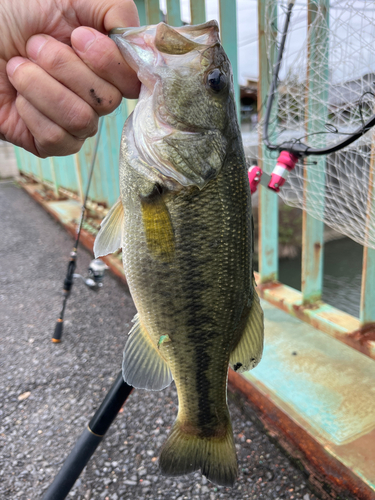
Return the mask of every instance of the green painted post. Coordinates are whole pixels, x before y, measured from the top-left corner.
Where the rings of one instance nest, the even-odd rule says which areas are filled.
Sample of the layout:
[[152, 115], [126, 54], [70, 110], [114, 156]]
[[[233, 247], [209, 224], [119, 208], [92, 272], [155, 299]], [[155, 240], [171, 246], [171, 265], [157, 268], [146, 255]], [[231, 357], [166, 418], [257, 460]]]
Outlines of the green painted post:
[[74, 157], [75, 170], [77, 183], [78, 187], [78, 191], [80, 198], [82, 205], [84, 201], [84, 189], [82, 179], [82, 172], [80, 159], [78, 154], [75, 154]]
[[[28, 169], [31, 174], [34, 174], [34, 156], [30, 153], [26, 151], [25, 152], [26, 163], [28, 168]], [[52, 177], [51, 175], [51, 179], [52, 181]], [[51, 174], [51, 171], [50, 172]]]
[[28, 162], [29, 154], [23, 148], [19, 147], [15, 147], [18, 169], [22, 172], [26, 174], [31, 174], [32, 172], [30, 167], [29, 169], [29, 160]]
[[[360, 315], [360, 321], [362, 325], [375, 322], [375, 250], [364, 246], [362, 273]], [[366, 239], [371, 232], [373, 235], [375, 228], [375, 188], [374, 184], [375, 172], [375, 133], [374, 131], [372, 136], [371, 157], [368, 189], [367, 210], [366, 217], [367, 221], [366, 226]]]
[[206, 19], [205, 5], [205, 1], [203, 0], [190, 0], [191, 23], [193, 25], [204, 23]]
[[[33, 162], [34, 157], [32, 154], [26, 151], [25, 152], [25, 156], [27, 167], [30, 173], [33, 174], [34, 174], [34, 160]], [[51, 170], [50, 173], [51, 175]], [[51, 178], [52, 180], [52, 177]]]
[[143, 26], [147, 24], [146, 17], [146, 7], [145, 0], [136, 0], [136, 5], [138, 12], [140, 24], [140, 26]]
[[23, 150], [24, 163], [26, 172], [31, 173], [29, 174], [33, 175], [33, 170], [32, 157], [31, 153], [27, 152], [28, 151]]
[[43, 181], [47, 180], [51, 182], [52, 182], [51, 172], [49, 158], [45, 158], [47, 159], [41, 159], [40, 162], [42, 174]]
[[[117, 200], [119, 195], [119, 172], [118, 168], [119, 162], [119, 157], [121, 134], [123, 125], [126, 119], [126, 114], [122, 121], [119, 128], [115, 116], [118, 110], [104, 118], [99, 145], [97, 161], [95, 167], [99, 178], [103, 179], [103, 184], [105, 201], [110, 208]], [[124, 101], [121, 105], [120, 113], [123, 117], [123, 109], [127, 107]]]
[[20, 172], [26, 173], [25, 162], [25, 156], [21, 147], [15, 147], [16, 156], [18, 168]]
[[33, 155], [30, 153], [26, 151], [25, 152], [24, 156], [25, 158], [27, 167], [30, 174], [32, 174], [34, 173], [33, 164]]
[[[111, 167], [104, 164], [105, 160], [102, 155], [103, 143], [103, 137], [101, 137], [98, 148], [97, 156], [89, 191], [89, 199], [102, 203], [107, 203], [108, 184], [107, 173], [102, 171], [102, 168], [106, 169]], [[81, 149], [78, 154], [81, 165], [81, 172], [84, 189], [85, 191], [88, 184], [88, 180], [91, 163], [96, 140], [96, 137], [91, 137], [85, 141]], [[103, 125], [102, 130], [103, 136], [105, 133], [104, 126]]]
[[[262, 283], [273, 280], [277, 280], [278, 276], [278, 198], [275, 193], [263, 186], [259, 186], [259, 203], [258, 207], [259, 229], [259, 266], [260, 280]], [[258, 0], [259, 53], [259, 72], [258, 95], [258, 120], [261, 121], [264, 110], [264, 103], [266, 103], [271, 79], [270, 71], [276, 61], [277, 21], [277, 1]], [[275, 159], [269, 159], [269, 153], [262, 141], [262, 133], [260, 130], [259, 143], [259, 165], [266, 173], [271, 173], [275, 165]], [[269, 26], [266, 32], [266, 25], [267, 19], [274, 19], [272, 26], [272, 32]], [[270, 45], [271, 60], [268, 62], [267, 51], [267, 45]], [[275, 123], [275, 110], [271, 116], [270, 123]], [[271, 142], [275, 137], [275, 131], [270, 136]], [[272, 109], [276, 110], [277, 106], [276, 100]], [[267, 31], [270, 33], [270, 39], [267, 41]]]
[[48, 158], [49, 162], [51, 171], [52, 180], [54, 187], [54, 193], [57, 199], [59, 197], [59, 193], [58, 188], [59, 188], [57, 180], [56, 169], [53, 156]]
[[146, 17], [146, 0], [135, 0], [135, 2], [138, 12], [140, 24], [140, 26], [143, 26], [147, 24]]
[[[301, 286], [304, 303], [311, 303], [321, 299], [323, 279], [323, 263], [324, 223], [312, 217], [308, 214], [310, 207], [316, 212], [316, 203], [321, 203], [322, 207], [320, 216], [323, 220], [324, 211], [325, 183], [325, 169], [326, 159], [322, 157], [308, 157], [305, 163], [304, 174], [304, 201], [306, 209], [303, 213], [302, 262], [302, 281]], [[329, 72], [328, 67], [329, 39], [329, 0], [309, 0], [308, 5], [308, 69], [307, 75], [308, 97], [305, 118], [306, 134], [313, 134], [324, 130], [324, 125], [327, 119], [328, 87]], [[324, 147], [324, 134], [318, 134], [309, 138], [309, 144], [316, 147]], [[312, 161], [316, 162], [313, 168], [308, 168]]]
[[40, 158], [37, 158], [38, 168], [38, 178], [40, 181], [41, 183], [43, 180], [43, 174], [41, 160]]
[[177, 27], [178, 27], [182, 25], [180, 9], [180, 1], [178, 0], [167, 0], [167, 23], [172, 26]]
[[159, 0], [146, 0], [146, 24], [150, 25], [154, 24], [158, 24], [161, 20], [161, 15], [160, 11]]
[[[361, 301], [360, 312], [360, 321], [362, 325], [375, 322], [375, 250], [364, 246], [362, 279]], [[374, 206], [371, 214], [375, 217]]]
[[21, 148], [14, 146], [14, 151], [16, 158], [17, 166], [19, 171], [23, 171], [22, 165], [21, 154]]
[[54, 157], [53, 161], [56, 174], [56, 182], [59, 187], [62, 187], [79, 194], [79, 186], [77, 183], [77, 179], [75, 166], [74, 159], [74, 155], [67, 155], [69, 156], [58, 157]]
[[237, 41], [237, 4], [236, 0], [219, 0], [220, 30], [221, 41], [227, 55], [231, 63], [232, 67], [234, 83], [235, 99], [238, 119], [240, 120], [240, 105], [239, 96], [240, 98], [238, 79], [238, 64]]
[[37, 157], [29, 153], [29, 155], [28, 153], [31, 169], [31, 171], [34, 177], [34, 178], [38, 178], [40, 173], [40, 169], [38, 168], [38, 164]]

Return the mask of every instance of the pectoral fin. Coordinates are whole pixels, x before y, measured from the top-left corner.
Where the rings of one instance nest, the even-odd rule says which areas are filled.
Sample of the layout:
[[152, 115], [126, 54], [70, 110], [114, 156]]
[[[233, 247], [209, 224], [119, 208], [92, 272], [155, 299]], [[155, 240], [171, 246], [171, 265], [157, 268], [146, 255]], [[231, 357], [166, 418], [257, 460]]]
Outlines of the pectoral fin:
[[124, 212], [120, 197], [118, 200], [101, 223], [101, 228], [95, 240], [94, 249], [95, 258], [113, 253], [119, 249], [122, 245], [122, 239], [124, 224]]
[[148, 333], [142, 325], [137, 314], [134, 319], [134, 325], [130, 332], [124, 351], [123, 363], [122, 367], [123, 377], [126, 383], [140, 389], [155, 390], [160, 390], [170, 385], [173, 379], [172, 375], [167, 363], [154, 343]]
[[175, 244], [173, 228], [169, 212], [162, 195], [158, 191], [157, 185], [154, 191], [151, 195], [141, 198], [142, 217], [148, 249], [153, 257], [164, 262], [172, 262], [175, 250]]
[[240, 373], [247, 371], [255, 367], [259, 362], [262, 356], [264, 331], [263, 320], [263, 312], [261, 307], [259, 298], [254, 287], [254, 292], [253, 301], [246, 325], [241, 338], [239, 342], [230, 355], [230, 365], [233, 370]]

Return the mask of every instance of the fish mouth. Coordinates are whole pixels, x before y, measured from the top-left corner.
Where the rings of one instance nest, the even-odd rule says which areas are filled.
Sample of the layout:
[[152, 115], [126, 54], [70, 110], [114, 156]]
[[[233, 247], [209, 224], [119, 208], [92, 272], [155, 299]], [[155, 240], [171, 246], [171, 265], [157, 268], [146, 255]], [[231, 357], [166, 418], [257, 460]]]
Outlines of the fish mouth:
[[201, 64], [201, 54], [208, 48], [220, 43], [218, 23], [213, 20], [199, 25], [188, 25], [176, 28], [162, 22], [156, 25], [138, 27], [114, 28], [109, 32], [109, 36], [114, 40], [125, 60], [137, 74], [144, 87], [141, 91], [141, 95], [150, 94], [156, 95], [154, 111], [159, 122], [165, 128], [170, 128], [171, 133], [174, 128], [189, 133], [201, 133], [205, 130], [181, 122], [168, 107], [164, 101], [161, 89], [163, 79], [173, 78], [173, 72], [181, 68], [181, 59], [175, 56], [183, 56], [183, 66], [187, 71], [199, 69]]
[[116, 28], [110, 31], [109, 37], [114, 40], [125, 60], [137, 74], [139, 79], [147, 88], [151, 89], [156, 83], [154, 68], [158, 63], [158, 55], [154, 49], [153, 38], [153, 26], [142, 27]]
[[162, 22], [158, 24], [140, 27], [114, 28], [109, 33], [110, 38], [114, 40], [126, 61], [138, 75], [141, 82], [150, 90], [154, 87], [157, 79], [165, 76], [165, 69], [177, 66], [174, 56], [185, 56], [187, 65], [197, 56], [197, 51], [207, 48], [219, 42], [219, 30], [217, 22], [213, 20], [203, 24], [192, 26], [188, 25], [177, 28], [171, 27]]

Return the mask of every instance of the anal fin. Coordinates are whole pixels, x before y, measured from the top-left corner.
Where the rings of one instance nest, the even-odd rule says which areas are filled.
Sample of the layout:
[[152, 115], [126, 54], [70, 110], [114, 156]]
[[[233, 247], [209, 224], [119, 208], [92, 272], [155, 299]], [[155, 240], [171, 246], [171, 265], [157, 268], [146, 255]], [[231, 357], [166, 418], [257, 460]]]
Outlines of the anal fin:
[[154, 343], [148, 333], [142, 325], [137, 314], [134, 319], [134, 325], [131, 330], [124, 350], [123, 363], [122, 369], [124, 381], [135, 388], [151, 390], [160, 390], [170, 385], [173, 379], [172, 375], [167, 363]]
[[263, 312], [258, 295], [255, 289], [255, 282], [254, 284], [254, 290], [253, 301], [249, 315], [242, 336], [240, 340], [230, 355], [230, 365], [233, 370], [240, 373], [247, 371], [255, 367], [259, 362], [262, 356], [264, 332], [263, 317]]

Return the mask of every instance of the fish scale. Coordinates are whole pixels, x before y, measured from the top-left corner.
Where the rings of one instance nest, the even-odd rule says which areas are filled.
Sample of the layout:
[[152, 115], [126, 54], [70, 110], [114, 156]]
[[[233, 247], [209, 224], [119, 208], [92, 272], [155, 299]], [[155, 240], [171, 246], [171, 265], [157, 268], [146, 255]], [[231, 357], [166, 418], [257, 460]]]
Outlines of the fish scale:
[[[229, 62], [219, 42], [216, 22], [209, 22], [204, 25], [174, 29], [163, 24], [130, 30], [114, 37], [128, 63], [136, 69], [142, 82], [141, 98], [134, 113], [125, 124], [121, 143], [120, 166], [120, 201], [109, 213], [95, 244], [96, 253], [109, 249], [121, 230], [125, 275], [138, 312], [124, 351], [123, 375], [126, 382], [136, 387], [154, 390], [165, 388], [174, 378], [178, 393], [179, 407], [176, 421], [160, 456], [160, 470], [167, 475], [185, 474], [200, 468], [209, 480], [225, 486], [233, 485], [237, 472], [236, 456], [227, 401], [227, 373], [229, 364], [240, 371], [254, 367], [261, 357], [263, 341], [262, 312], [253, 286], [251, 204], [245, 159], [234, 104], [232, 75]], [[210, 90], [207, 77], [215, 68], [214, 88]], [[143, 36], [147, 37], [147, 57], [141, 50]], [[112, 216], [118, 228], [111, 228]]]
[[[223, 421], [226, 428], [229, 420], [226, 398], [226, 381], [230, 352], [236, 339], [231, 338], [236, 324], [251, 295], [251, 270], [250, 253], [251, 243], [249, 198], [246, 194], [248, 187], [245, 167], [239, 163], [233, 169], [233, 163], [223, 166], [221, 173], [202, 193], [196, 191], [196, 195], [181, 193], [167, 203], [175, 233], [176, 244], [175, 259], [172, 265], [166, 265], [150, 257], [141, 219], [135, 218], [133, 210], [139, 198], [137, 191], [132, 187], [139, 184], [136, 173], [130, 167], [124, 185], [128, 187], [132, 199], [132, 213], [127, 216], [133, 220], [123, 235], [128, 248], [124, 255], [124, 265], [128, 283], [138, 310], [143, 317], [143, 311], [149, 311], [144, 321], [146, 329], [157, 343], [161, 334], [168, 334], [171, 339], [171, 346], [165, 345], [163, 352], [171, 369], [179, 394], [179, 419], [199, 429], [202, 437], [208, 437], [217, 432], [216, 426]], [[212, 253], [211, 241], [220, 240], [218, 252]], [[148, 270], [146, 275], [137, 271], [140, 267]], [[234, 213], [233, 199], [238, 203]], [[242, 190], [237, 187], [239, 181], [243, 184]], [[171, 288], [175, 299], [170, 297]], [[207, 373], [217, 375], [208, 377]], [[218, 309], [212, 308], [217, 303]], [[185, 384], [186, 377], [190, 383]], [[236, 287], [235, 293], [231, 290]]]

